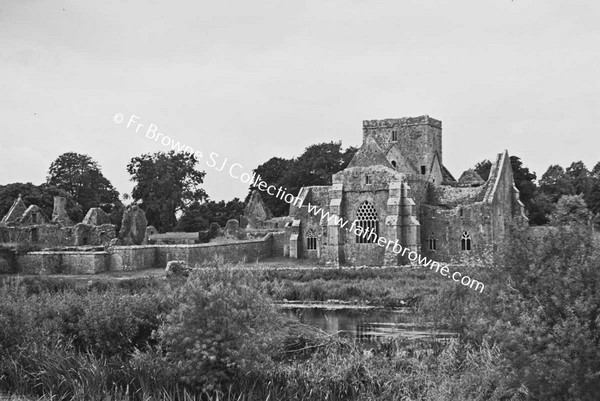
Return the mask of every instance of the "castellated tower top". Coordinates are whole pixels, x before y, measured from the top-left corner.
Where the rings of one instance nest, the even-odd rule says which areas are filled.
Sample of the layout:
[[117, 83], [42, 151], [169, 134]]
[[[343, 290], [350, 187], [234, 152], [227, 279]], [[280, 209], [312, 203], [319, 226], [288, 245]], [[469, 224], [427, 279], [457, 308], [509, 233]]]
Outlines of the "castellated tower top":
[[415, 117], [408, 117], [392, 119], [374, 120], [363, 120], [363, 129], [370, 128], [390, 128], [396, 126], [400, 127], [401, 126], [426, 125], [441, 129], [442, 127], [442, 121], [432, 118], [427, 115]]
[[427, 175], [433, 167], [435, 160], [442, 166], [442, 122], [426, 115], [416, 117], [409, 117], [393, 119], [371, 120], [363, 120], [363, 144], [370, 135], [387, 155], [394, 147], [410, 162], [416, 171], [423, 175]]

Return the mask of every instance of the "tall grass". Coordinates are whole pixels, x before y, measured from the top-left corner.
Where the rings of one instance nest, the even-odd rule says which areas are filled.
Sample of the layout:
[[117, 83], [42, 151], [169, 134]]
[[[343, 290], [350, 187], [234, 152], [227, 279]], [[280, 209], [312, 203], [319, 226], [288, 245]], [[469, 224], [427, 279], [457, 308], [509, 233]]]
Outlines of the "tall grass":
[[448, 345], [415, 343], [397, 339], [369, 345], [362, 345], [273, 315], [269, 297], [292, 299], [295, 292], [298, 299], [351, 299], [392, 304], [420, 288], [433, 289], [433, 280], [427, 272], [391, 269], [306, 272], [297, 271], [257, 272], [234, 270], [221, 266], [196, 272], [188, 281], [142, 280], [125, 283], [85, 283], [64, 281], [45, 286], [45, 280], [9, 280], [0, 286], [0, 391], [50, 400], [171, 400], [175, 401], [208, 400], [246, 401], [255, 400], [445, 400], [449, 399], [500, 400], [508, 394], [512, 397], [520, 393], [505, 383], [512, 372], [497, 347], [483, 343], [477, 347], [454, 341]]

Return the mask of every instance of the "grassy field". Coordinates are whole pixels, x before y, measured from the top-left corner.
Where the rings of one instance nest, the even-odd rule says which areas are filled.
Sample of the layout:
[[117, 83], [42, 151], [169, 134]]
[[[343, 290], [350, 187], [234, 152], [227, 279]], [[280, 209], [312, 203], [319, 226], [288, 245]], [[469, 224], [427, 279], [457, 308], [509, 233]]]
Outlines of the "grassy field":
[[[235, 269], [248, 269], [256, 275], [261, 287], [269, 297], [276, 301], [321, 301], [336, 300], [359, 304], [365, 304], [388, 307], [396, 307], [413, 306], [420, 299], [437, 294], [445, 281], [431, 271], [406, 267], [394, 268], [327, 268], [315, 266], [309, 261], [292, 262], [288, 259], [279, 258], [257, 263], [240, 264], [231, 267]], [[95, 275], [62, 275], [40, 276], [31, 275], [22, 277], [27, 285], [43, 288], [69, 288], [93, 286], [98, 287], [139, 285], [145, 281], [164, 278], [165, 274], [164, 269], [150, 269], [130, 272], [107, 272]], [[0, 276], [0, 280], [5, 280], [11, 276]]]

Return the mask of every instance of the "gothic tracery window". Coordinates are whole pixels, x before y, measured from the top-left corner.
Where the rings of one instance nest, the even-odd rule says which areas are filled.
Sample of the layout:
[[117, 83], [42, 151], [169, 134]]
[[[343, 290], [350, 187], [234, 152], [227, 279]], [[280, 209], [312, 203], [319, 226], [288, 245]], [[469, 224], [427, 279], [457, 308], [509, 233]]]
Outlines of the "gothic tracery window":
[[356, 225], [362, 229], [360, 234], [356, 235], [356, 243], [376, 243], [378, 236], [378, 216], [375, 207], [367, 201], [362, 203], [357, 212], [357, 218]]

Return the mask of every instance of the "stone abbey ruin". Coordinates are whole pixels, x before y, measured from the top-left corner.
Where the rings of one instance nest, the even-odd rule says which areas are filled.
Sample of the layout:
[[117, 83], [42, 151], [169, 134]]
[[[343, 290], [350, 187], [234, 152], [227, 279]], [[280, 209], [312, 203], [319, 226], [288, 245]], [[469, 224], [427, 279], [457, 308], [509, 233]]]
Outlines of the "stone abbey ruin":
[[[91, 208], [81, 223], [74, 224], [66, 213], [65, 198], [55, 197], [53, 214], [48, 218], [36, 204], [27, 206], [19, 196], [0, 224], [0, 273], [83, 274], [165, 267], [168, 262], [176, 260], [194, 266], [216, 257], [233, 262], [279, 257], [315, 259], [315, 264], [331, 266], [348, 265], [395, 266], [409, 263], [408, 258], [376, 243], [382, 237], [438, 262], [453, 262], [482, 255], [485, 251], [494, 251], [508, 234], [513, 225], [528, 225], [514, 182], [508, 152], [499, 153], [485, 182], [474, 170], [466, 170], [457, 181], [443, 165], [441, 121], [425, 116], [411, 118], [363, 121], [363, 143], [346, 169], [333, 175], [332, 185], [303, 187], [298, 195], [301, 201], [290, 205], [289, 216], [274, 218], [263, 202], [258, 191], [254, 191], [240, 220], [230, 220], [224, 228], [213, 223], [211, 231], [222, 240], [205, 243], [194, 241], [161, 238], [153, 227], [148, 227], [144, 212], [135, 205], [125, 211], [119, 233], [101, 208]], [[373, 233], [372, 237], [359, 236], [342, 225], [338, 219], [329, 219], [309, 211], [309, 204]], [[32, 246], [35, 250], [22, 252], [9, 250], [9, 246]]]
[[[391, 242], [397, 241], [403, 247], [441, 262], [459, 261], [467, 257], [480, 255], [487, 250], [493, 251], [504, 240], [512, 225], [528, 225], [515, 183], [507, 150], [499, 154], [493, 164], [488, 180], [484, 181], [474, 170], [466, 170], [457, 181], [443, 164], [442, 149], [442, 122], [427, 116], [422, 117], [363, 121], [363, 144], [345, 170], [332, 176], [332, 186], [314, 186], [302, 188], [299, 195], [303, 200], [301, 206], [291, 205], [290, 215], [293, 219], [290, 251], [300, 257], [313, 258], [328, 264], [369, 265], [398, 265], [408, 263], [407, 259], [375, 243], [380, 236]], [[323, 219], [307, 210], [310, 203], [376, 234], [365, 238], [345, 229], [339, 222]]]

